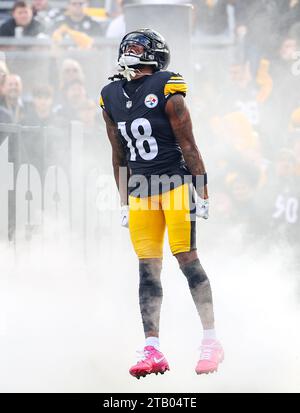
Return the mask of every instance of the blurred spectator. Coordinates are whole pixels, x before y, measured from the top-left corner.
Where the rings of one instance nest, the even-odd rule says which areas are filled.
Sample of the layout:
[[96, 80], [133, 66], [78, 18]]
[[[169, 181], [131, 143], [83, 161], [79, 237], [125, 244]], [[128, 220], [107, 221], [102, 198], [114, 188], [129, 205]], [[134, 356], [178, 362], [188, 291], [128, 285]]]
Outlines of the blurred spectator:
[[271, 94], [273, 86], [273, 82], [269, 72], [269, 62], [266, 60], [262, 60], [256, 76], [255, 78], [251, 72], [249, 63], [233, 63], [230, 67], [230, 76], [229, 83], [224, 87], [217, 101], [218, 105], [218, 113], [222, 114], [239, 111], [245, 115], [248, 120], [253, 126], [257, 127], [261, 125], [263, 117], [263, 111], [265, 110], [265, 106]]
[[279, 6], [280, 14], [280, 20], [279, 24], [280, 24], [279, 30], [281, 35], [287, 35], [291, 27], [295, 24], [300, 21], [300, 1], [298, 0], [291, 0], [283, 1], [277, 0]]
[[32, 0], [32, 6], [33, 14], [34, 18], [38, 21], [44, 26], [47, 31], [54, 25], [55, 18], [57, 18], [60, 13], [60, 10], [56, 8], [52, 8], [49, 4], [49, 0]]
[[300, 203], [300, 178], [297, 174], [297, 160], [294, 153], [288, 148], [282, 148], [279, 152], [275, 161], [275, 165], [273, 174], [270, 178], [269, 189], [267, 196], [269, 208], [268, 214], [270, 227], [271, 231], [270, 236], [279, 241], [286, 241], [296, 248], [299, 243]]
[[300, 107], [299, 107], [293, 111], [290, 118], [289, 129], [290, 132], [300, 132]]
[[87, 100], [87, 95], [85, 87], [83, 81], [76, 79], [64, 85], [63, 94], [63, 100], [60, 106], [56, 108], [55, 113], [58, 120], [59, 118], [59, 124], [64, 125], [69, 124], [70, 121], [75, 120], [79, 120], [80, 118], [79, 112], [83, 101]]
[[232, 112], [220, 118], [216, 117], [211, 122], [213, 131], [216, 139], [216, 145], [217, 155], [221, 161], [225, 162], [228, 157], [228, 151], [234, 153], [239, 158], [242, 156], [245, 161], [255, 163], [259, 168], [262, 164], [261, 145], [258, 134], [256, 132], [249, 121], [243, 113], [239, 112]]
[[97, 107], [96, 103], [92, 100], [90, 99], [86, 99], [88, 100], [83, 101], [81, 105], [79, 106], [78, 111], [79, 115], [79, 119], [84, 125], [84, 126], [90, 130], [96, 129], [97, 123]]
[[55, 73], [56, 77], [54, 82], [51, 82], [54, 88], [54, 96], [55, 106], [59, 105], [63, 100], [64, 89], [66, 85], [74, 80], [78, 80], [83, 83], [85, 83], [85, 77], [82, 66], [76, 59], [67, 58], [62, 61], [62, 63], [58, 62], [58, 63], [55, 67]]
[[31, 8], [29, 4], [25, 1], [16, 1], [13, 6], [12, 11], [12, 17], [7, 20], [0, 27], [0, 36], [5, 37], [10, 37], [33, 36], [37, 36], [45, 31], [44, 26], [33, 17], [33, 13]]
[[53, 90], [50, 85], [45, 84], [41, 84], [34, 87], [33, 92], [33, 104], [32, 108], [29, 112], [24, 118], [23, 123], [24, 125], [37, 126], [46, 126], [54, 124], [53, 107]]
[[[3, 89], [5, 81], [6, 78], [9, 73], [9, 71], [5, 61], [5, 55], [3, 54], [1, 55], [0, 66], [0, 99], [3, 95]], [[10, 123], [12, 122], [12, 118], [10, 113], [9, 112], [6, 108], [0, 106], [0, 123]], [[0, 140], [1, 142], [3, 137], [0, 133]]]
[[60, 89], [63, 90], [66, 84], [71, 82], [75, 80], [80, 80], [83, 84], [85, 80], [85, 78], [82, 67], [81, 67], [80, 63], [76, 60], [68, 58], [63, 61], [61, 70], [60, 75]]
[[49, 7], [48, 0], [31, 0], [31, 4], [34, 16], [35, 14], [35, 17], [38, 13], [48, 11], [49, 9]]
[[265, 218], [261, 213], [260, 196], [259, 196], [262, 177], [262, 170], [256, 165], [248, 161], [241, 156], [238, 158], [236, 153], [231, 151], [232, 157], [228, 157], [228, 163], [226, 167], [222, 169], [222, 174], [218, 174], [213, 185], [215, 188], [215, 193], [213, 194], [215, 207], [215, 215], [214, 219], [218, 225], [217, 226], [220, 230], [232, 227], [237, 228], [243, 233], [244, 240], [252, 240], [263, 235], [265, 229], [262, 225]]
[[236, 160], [233, 164], [229, 165], [228, 171], [225, 177], [225, 186], [231, 197], [233, 206], [235, 210], [234, 215], [239, 218], [243, 217], [242, 222], [248, 222], [253, 225], [247, 217], [252, 209], [256, 203], [256, 194], [259, 188], [261, 177], [261, 170], [253, 164], [248, 162], [245, 159]]
[[294, 59], [294, 56], [297, 50], [297, 43], [296, 39], [288, 37], [283, 37], [281, 43], [279, 42], [280, 47], [279, 52], [280, 60], [279, 62], [286, 66], [286, 63], [290, 64]]
[[252, 125], [257, 125], [259, 122], [259, 117], [257, 103], [256, 99], [257, 91], [257, 87], [251, 74], [250, 68], [248, 63], [233, 63], [230, 68], [230, 82], [227, 90], [225, 90], [225, 99], [232, 103], [227, 110], [231, 108], [233, 110], [238, 110], [245, 114], [248, 119]]
[[105, 35], [106, 38], [111, 38], [122, 39], [126, 32], [125, 18], [123, 12], [123, 0], [118, 0], [113, 3], [115, 7], [112, 7], [110, 12], [108, 12], [108, 13], [111, 18], [111, 20], [107, 28]]
[[[81, 104], [78, 109], [78, 120], [82, 122], [84, 127], [84, 152], [85, 166], [88, 171], [94, 168], [99, 168], [99, 160], [103, 151], [103, 142], [99, 139], [100, 127], [100, 118], [97, 112], [97, 105], [94, 101], [90, 99], [86, 99]], [[107, 167], [109, 166], [105, 160], [101, 165], [101, 167]]]
[[29, 105], [25, 103], [22, 99], [23, 84], [21, 79], [19, 75], [13, 74], [8, 74], [5, 79], [3, 87], [3, 95], [0, 99], [0, 106], [6, 109], [10, 114], [14, 123], [21, 123], [26, 115], [29, 109]]
[[5, 81], [6, 77], [9, 73], [8, 67], [7, 66], [4, 60], [0, 60], [0, 97], [4, 96], [3, 95], [3, 88]]
[[86, 34], [90, 37], [95, 37], [103, 35], [101, 25], [90, 17], [85, 14], [84, 9], [88, 5], [88, 1], [84, 0], [69, 0], [69, 1], [66, 13], [64, 15], [57, 18], [55, 28], [57, 34], [61, 30], [63, 30], [63, 35], [65, 28], [69, 29]]
[[294, 74], [292, 69], [295, 61], [295, 54], [298, 48], [296, 39], [284, 37], [279, 44], [279, 47], [277, 47], [278, 53], [276, 57], [272, 62], [271, 67], [271, 75], [273, 79], [274, 87], [272, 98], [273, 111], [275, 115], [274, 117], [274, 121], [276, 125], [277, 133], [280, 129], [283, 133], [287, 130], [291, 114], [294, 109], [299, 106], [300, 102], [299, 85], [299, 77]]
[[[299, 0], [251, 0], [251, 2], [244, 0], [236, 0], [235, 3], [236, 16], [238, 31], [238, 33], [243, 26], [242, 32], [250, 33], [252, 38], [257, 40], [261, 34], [265, 34], [263, 37], [263, 42], [267, 41], [266, 35], [272, 34], [286, 35], [292, 25], [299, 21], [300, 15], [300, 4]], [[269, 38], [269, 44], [273, 44], [272, 43]], [[254, 31], [258, 31], [255, 36]]]
[[193, 0], [192, 2], [194, 6], [194, 31], [196, 35], [220, 35], [230, 31], [230, 26], [229, 7], [230, 1], [226, 0]]
[[104, 7], [106, 11], [106, 13], [109, 18], [113, 19], [117, 17], [121, 14], [123, 13], [122, 7], [123, 3], [123, 0], [105, 0], [104, 5]]
[[[253, 164], [247, 164], [244, 160], [244, 162], [237, 166], [235, 170], [229, 171], [225, 179], [227, 187], [230, 193], [233, 200], [238, 203], [247, 203], [251, 201], [255, 200], [255, 193], [258, 189], [260, 180], [260, 173], [259, 169], [254, 167]], [[247, 213], [247, 208], [242, 208], [243, 210], [242, 214]]]
[[237, 0], [235, 3], [235, 9], [237, 32], [238, 38], [243, 42], [246, 53], [246, 60], [249, 60], [251, 72], [255, 76], [258, 69], [259, 63], [262, 58], [270, 58], [277, 43], [277, 37], [279, 33], [280, 11], [279, 4], [282, 0]]

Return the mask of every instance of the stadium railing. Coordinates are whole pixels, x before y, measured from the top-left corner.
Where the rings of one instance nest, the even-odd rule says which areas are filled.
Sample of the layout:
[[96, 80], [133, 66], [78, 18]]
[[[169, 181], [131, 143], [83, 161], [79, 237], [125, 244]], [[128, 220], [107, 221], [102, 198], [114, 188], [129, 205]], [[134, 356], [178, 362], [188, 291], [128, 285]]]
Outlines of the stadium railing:
[[[64, 8], [68, 2], [67, 0], [50, 0], [49, 3], [50, 7], [57, 8]], [[3, 9], [11, 10], [15, 1], [16, 0], [1, 0], [0, 5], [0, 10]]]
[[[49, 127], [34, 127], [15, 125], [0, 124], [0, 203], [1, 207], [0, 222], [0, 241], [8, 243], [16, 248], [24, 242], [43, 242], [47, 233], [47, 239], [55, 242], [58, 237], [70, 234], [86, 246], [90, 242], [99, 249], [102, 241], [101, 235], [112, 225], [112, 215], [118, 207], [118, 199], [110, 168], [105, 167], [108, 156], [101, 138], [91, 141], [89, 136], [85, 134], [83, 126], [80, 122], [72, 121], [69, 129], [60, 129]], [[115, 201], [107, 203], [108, 198]]]
[[[86, 74], [87, 90], [91, 97], [96, 98], [95, 91], [98, 95], [101, 84], [107, 82], [107, 77], [116, 72], [116, 63], [118, 51], [118, 41], [114, 39], [99, 38], [95, 39], [94, 48], [83, 50], [75, 47], [71, 41], [65, 40], [59, 49], [54, 47], [50, 38], [29, 38], [25, 37], [20, 39], [10, 38], [0, 38], [0, 50], [5, 52], [7, 64], [11, 72], [19, 74], [22, 78], [24, 83], [25, 93], [30, 93], [30, 89], [33, 79], [39, 82], [57, 84], [57, 80], [62, 61], [66, 58], [72, 58], [79, 61], [83, 68], [84, 73]], [[177, 63], [174, 58], [171, 61], [170, 70], [181, 71], [191, 86], [193, 84], [197, 65], [203, 66], [203, 61], [210, 72], [217, 79], [221, 79], [224, 72], [224, 64], [230, 61], [236, 47], [232, 39], [224, 38], [224, 42], [209, 40], [193, 39], [192, 44], [192, 53], [190, 62], [186, 62], [186, 57]]]

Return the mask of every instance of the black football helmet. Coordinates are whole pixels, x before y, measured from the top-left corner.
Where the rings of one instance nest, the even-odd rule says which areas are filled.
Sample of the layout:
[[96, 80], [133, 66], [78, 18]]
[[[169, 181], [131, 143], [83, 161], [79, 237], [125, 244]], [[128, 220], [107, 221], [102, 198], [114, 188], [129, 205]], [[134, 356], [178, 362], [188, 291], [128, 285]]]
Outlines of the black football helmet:
[[143, 55], [139, 57], [140, 63], [142, 65], [150, 64], [154, 66], [154, 71], [157, 71], [166, 69], [170, 61], [170, 53], [169, 48], [165, 40], [161, 34], [151, 29], [140, 29], [127, 33], [123, 38], [120, 44], [119, 50], [119, 54], [118, 61], [125, 52], [128, 45], [133, 44], [138, 44], [144, 46], [144, 51]]

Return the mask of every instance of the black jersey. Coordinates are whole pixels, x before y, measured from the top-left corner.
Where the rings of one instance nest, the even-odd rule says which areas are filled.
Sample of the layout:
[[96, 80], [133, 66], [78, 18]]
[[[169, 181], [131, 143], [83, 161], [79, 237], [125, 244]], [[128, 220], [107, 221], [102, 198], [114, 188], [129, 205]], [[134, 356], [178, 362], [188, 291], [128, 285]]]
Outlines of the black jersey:
[[[105, 86], [101, 91], [100, 104], [118, 128], [120, 140], [124, 145], [129, 166], [133, 175], [142, 175], [148, 178], [153, 175], [186, 175], [188, 171], [183, 159], [182, 152], [177, 142], [165, 112], [165, 107], [168, 97], [179, 92], [185, 96], [187, 87], [181, 75], [166, 71], [158, 71], [153, 74], [137, 80], [136, 87], [132, 87], [135, 82], [131, 80], [131, 85], [125, 80], [115, 81]], [[126, 90], [131, 92], [126, 94]]]

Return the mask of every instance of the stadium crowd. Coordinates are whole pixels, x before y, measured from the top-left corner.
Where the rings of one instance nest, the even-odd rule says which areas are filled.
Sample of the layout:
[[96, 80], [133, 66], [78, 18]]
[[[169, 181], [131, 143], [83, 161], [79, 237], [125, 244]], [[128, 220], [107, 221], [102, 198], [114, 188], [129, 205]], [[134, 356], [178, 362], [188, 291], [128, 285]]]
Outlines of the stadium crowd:
[[[193, 33], [195, 39], [228, 37], [233, 43], [229, 60], [224, 60], [220, 77], [215, 75], [213, 59], [194, 63], [195, 79], [189, 90], [190, 106], [194, 122], [195, 135], [204, 154], [209, 172], [215, 222], [226, 231], [229, 225], [245, 227], [248, 238], [256, 241], [268, 239], [289, 244], [298, 254], [298, 262], [300, 264], [300, 135], [300, 0], [194, 0]], [[80, 120], [96, 137], [101, 123], [95, 96], [90, 97], [86, 87], [86, 73], [78, 60], [69, 58], [64, 59], [60, 67], [56, 84], [33, 84], [31, 92], [24, 100], [22, 70], [12, 74], [3, 54], [0, 61], [0, 122], [39, 126], [65, 126], [72, 120]], [[71, 0], [63, 2], [65, 8], [51, 7], [51, 0], [34, 0], [30, 2], [18, 1], [13, 4], [11, 10], [1, 10], [0, 37], [32, 36], [50, 39], [57, 46], [67, 38], [79, 49], [92, 49], [94, 40], [99, 37], [120, 39], [125, 31], [122, 0], [101, 1]], [[102, 80], [95, 77], [94, 89], [98, 91]]]

